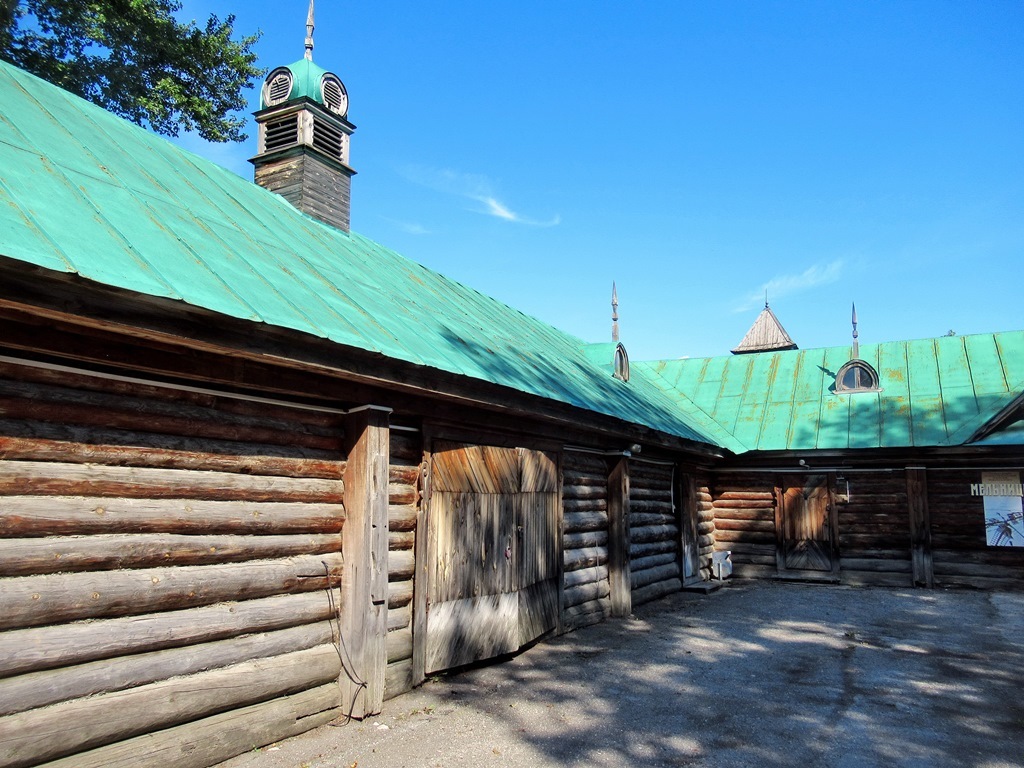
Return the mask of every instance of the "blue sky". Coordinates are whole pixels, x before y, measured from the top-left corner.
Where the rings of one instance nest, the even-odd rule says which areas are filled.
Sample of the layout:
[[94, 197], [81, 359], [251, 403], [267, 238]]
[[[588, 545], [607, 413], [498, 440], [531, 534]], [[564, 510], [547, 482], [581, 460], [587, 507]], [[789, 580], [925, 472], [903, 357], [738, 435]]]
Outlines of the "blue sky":
[[[591, 342], [610, 339], [610, 284], [617, 282], [622, 339], [634, 360], [729, 354], [763, 307], [765, 291], [777, 316], [801, 349], [849, 343], [851, 302], [857, 302], [861, 343], [1024, 328], [1024, 2], [733, 2], [529, 0], [514, 2], [321, 1], [316, 9], [315, 62], [341, 76], [349, 92], [353, 139], [353, 229], [421, 263]], [[302, 58], [307, 0], [185, 2], [183, 16], [236, 15], [238, 31], [261, 29], [260, 64], [269, 68]], [[248, 144], [210, 146], [186, 136], [178, 142], [250, 178], [255, 129]]]

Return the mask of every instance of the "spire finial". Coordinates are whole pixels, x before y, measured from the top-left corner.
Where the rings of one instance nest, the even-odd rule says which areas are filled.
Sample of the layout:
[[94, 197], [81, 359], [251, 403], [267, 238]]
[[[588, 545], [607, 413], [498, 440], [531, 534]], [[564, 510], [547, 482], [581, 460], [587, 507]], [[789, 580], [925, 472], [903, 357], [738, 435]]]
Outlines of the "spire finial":
[[619, 342], [618, 313], [618, 308], [617, 291], [615, 282], [613, 280], [612, 299], [612, 342]]
[[765, 293], [765, 309], [769, 309], [768, 291], [766, 288]]
[[310, 0], [306, 24], [305, 53], [305, 59], [312, 61], [312, 56], [314, 44], [313, 42], [314, 22], [314, 0]]
[[852, 316], [853, 338], [852, 357], [855, 359], [859, 359], [859, 348], [857, 324], [858, 324], [857, 314], [855, 304], [856, 303], [852, 303]]

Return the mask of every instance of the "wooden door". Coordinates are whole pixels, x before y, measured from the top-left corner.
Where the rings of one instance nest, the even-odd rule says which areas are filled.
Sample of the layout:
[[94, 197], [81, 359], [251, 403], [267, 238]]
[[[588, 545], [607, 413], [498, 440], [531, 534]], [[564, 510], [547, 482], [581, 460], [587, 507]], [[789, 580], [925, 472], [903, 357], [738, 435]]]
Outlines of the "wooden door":
[[438, 442], [432, 455], [431, 494], [428, 506], [428, 567], [425, 669], [427, 673], [509, 653], [554, 627], [557, 619], [558, 500], [555, 461], [545, 453], [520, 449]]
[[785, 478], [781, 489], [780, 520], [781, 567], [785, 570], [798, 570], [824, 572], [833, 572], [838, 562], [835, 538], [834, 507], [832, 503], [828, 475], [821, 474]]

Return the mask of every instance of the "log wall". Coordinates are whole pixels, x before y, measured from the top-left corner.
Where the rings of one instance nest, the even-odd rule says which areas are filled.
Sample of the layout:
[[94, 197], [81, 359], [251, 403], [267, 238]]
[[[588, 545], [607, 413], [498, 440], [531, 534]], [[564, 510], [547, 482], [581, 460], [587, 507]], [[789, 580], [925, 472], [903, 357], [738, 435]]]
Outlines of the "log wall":
[[985, 588], [1024, 589], [1024, 546], [988, 546], [985, 528], [984, 497], [970, 495], [970, 485], [982, 482], [982, 469], [945, 471], [933, 470], [927, 472], [928, 507], [931, 520], [931, 542], [935, 585], [940, 586], [964, 586]]
[[713, 535], [715, 548], [722, 551], [731, 551], [735, 576], [751, 578], [773, 576], [777, 573], [775, 518], [775, 478], [769, 474], [741, 473], [721, 473], [715, 477], [710, 488], [710, 497], [713, 520], [708, 528], [701, 531], [703, 535]]
[[681, 531], [673, 490], [674, 474], [673, 467], [636, 461], [631, 461], [630, 467], [629, 516], [630, 572], [632, 604], [636, 606], [682, 589]]
[[910, 545], [911, 537], [907, 493], [907, 482], [905, 470], [887, 472], [852, 472], [833, 480], [833, 496], [837, 509], [839, 536], [840, 578], [842, 583], [890, 586], [911, 586], [913, 582]]
[[709, 580], [712, 574], [711, 563], [711, 556], [717, 545], [717, 530], [713, 500], [711, 477], [705, 472], [701, 471], [694, 474], [692, 486], [695, 497], [693, 501], [695, 507], [697, 522], [698, 574], [701, 580]]
[[392, 429], [390, 443], [388, 580], [389, 578], [387, 653], [388, 664], [385, 685], [385, 697], [390, 698], [413, 688], [413, 605], [415, 562], [415, 547], [420, 507], [420, 477], [422, 470], [421, 433]]
[[604, 456], [567, 451], [563, 455], [563, 541], [564, 583], [562, 628], [568, 630], [604, 621], [611, 613], [609, 567], [608, 466]]
[[343, 519], [343, 435], [339, 415], [0, 362], [0, 766], [15, 768], [49, 761], [79, 767], [160, 765], [203, 766], [329, 721], [342, 713], [338, 692], [337, 584]]

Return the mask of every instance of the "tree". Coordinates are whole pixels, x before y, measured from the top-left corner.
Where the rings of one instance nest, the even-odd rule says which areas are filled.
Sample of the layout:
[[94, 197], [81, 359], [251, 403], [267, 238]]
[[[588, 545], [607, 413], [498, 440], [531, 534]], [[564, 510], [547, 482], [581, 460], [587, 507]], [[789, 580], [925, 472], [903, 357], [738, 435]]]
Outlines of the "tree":
[[0, 0], [0, 57], [136, 123], [166, 135], [177, 136], [181, 130], [198, 132], [204, 139], [217, 142], [245, 140], [243, 115], [234, 114], [248, 106], [241, 93], [261, 74], [251, 49], [261, 33], [234, 39], [234, 16], [221, 20], [212, 14], [202, 29], [193, 22], [181, 23], [173, 16], [181, 7], [179, 0]]

